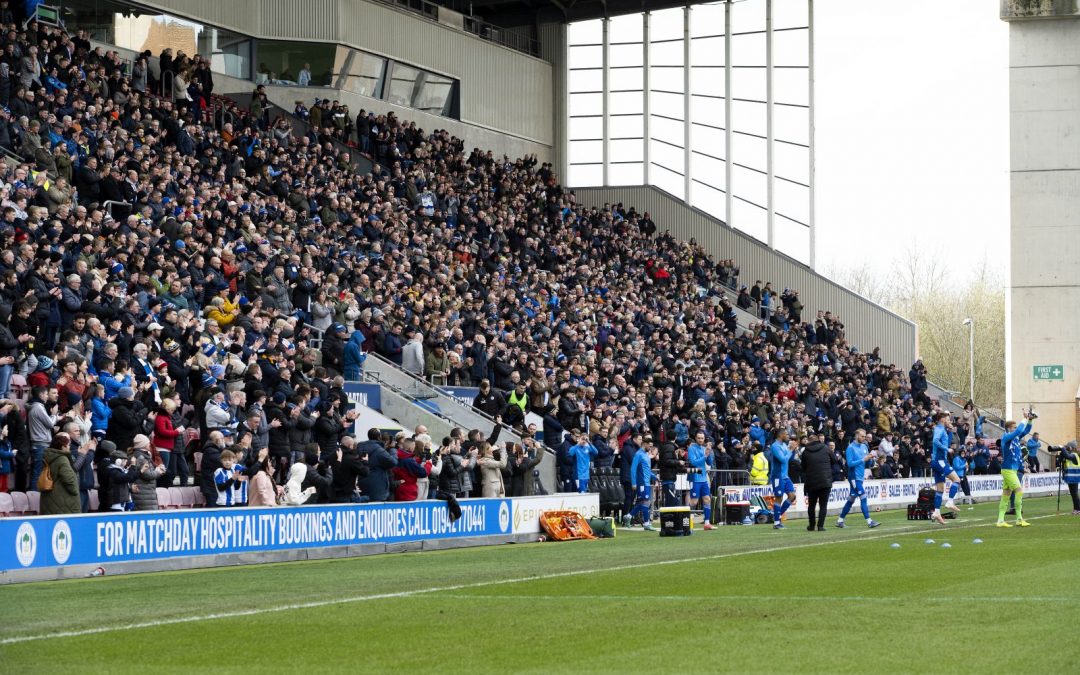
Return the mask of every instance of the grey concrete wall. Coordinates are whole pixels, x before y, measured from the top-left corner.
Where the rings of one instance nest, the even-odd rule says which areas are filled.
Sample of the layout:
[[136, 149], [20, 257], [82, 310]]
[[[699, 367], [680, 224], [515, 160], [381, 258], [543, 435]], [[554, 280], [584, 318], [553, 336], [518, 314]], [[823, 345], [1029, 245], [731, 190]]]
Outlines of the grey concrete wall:
[[[1017, 418], [1021, 409], [1033, 404], [1041, 416], [1035, 427], [1043, 440], [1058, 443], [1074, 438], [1076, 427], [1076, 398], [1080, 384], [1080, 18], [1045, 18], [1010, 21], [1011, 266], [1007, 297], [1007, 387], [1006, 416]], [[1035, 381], [1032, 370], [1035, 365], [1063, 365], [1064, 373], [1062, 381]]]
[[[474, 127], [505, 133], [549, 147], [554, 143], [552, 63], [492, 43], [473, 35], [383, 4], [364, 0], [152, 0], [138, 0], [141, 4], [183, 17], [262, 38], [340, 43], [458, 78], [460, 82], [461, 121]], [[495, 143], [483, 147], [500, 148]]]

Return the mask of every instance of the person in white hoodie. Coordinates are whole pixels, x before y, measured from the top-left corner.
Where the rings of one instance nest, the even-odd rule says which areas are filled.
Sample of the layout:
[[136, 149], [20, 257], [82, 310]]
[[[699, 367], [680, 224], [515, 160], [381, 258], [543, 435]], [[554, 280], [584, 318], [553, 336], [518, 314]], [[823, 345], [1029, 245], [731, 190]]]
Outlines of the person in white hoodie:
[[290, 467], [288, 480], [286, 484], [282, 501], [282, 505], [300, 505], [306, 503], [311, 496], [316, 493], [316, 489], [313, 485], [303, 490], [302, 485], [307, 473], [307, 466], [304, 462], [299, 462], [294, 464]]
[[422, 378], [424, 373], [424, 360], [423, 335], [419, 332], [415, 332], [404, 347], [402, 354], [402, 368]]

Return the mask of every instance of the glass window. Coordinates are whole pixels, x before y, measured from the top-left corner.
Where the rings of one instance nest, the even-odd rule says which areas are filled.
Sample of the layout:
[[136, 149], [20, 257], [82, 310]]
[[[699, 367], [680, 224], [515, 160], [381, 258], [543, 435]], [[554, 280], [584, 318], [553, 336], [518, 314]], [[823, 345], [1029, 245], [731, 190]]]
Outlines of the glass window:
[[610, 114], [615, 115], [625, 113], [630, 113], [639, 114], [643, 112], [644, 98], [642, 91], [634, 91], [630, 92], [613, 92], [609, 93], [609, 110]]
[[301, 71], [306, 69], [310, 74], [310, 84], [314, 86], [332, 86], [336, 78], [337, 50], [336, 45], [305, 42], [293, 42], [262, 40], [255, 40], [256, 64], [256, 83], [295, 85], [299, 82]]
[[748, 203], [738, 198], [738, 193], [733, 186], [733, 192], [732, 209], [729, 224], [737, 229], [746, 233], [760, 241], [767, 241], [767, 211], [756, 205]]
[[353, 59], [343, 84], [343, 88], [358, 94], [377, 98], [381, 97], [387, 62], [385, 59], [360, 51], [354, 51]]
[[390, 103], [405, 106], [411, 106], [417, 81], [421, 74], [421, 70], [399, 63], [394, 63], [392, 68], [387, 99]]
[[569, 145], [569, 164], [603, 163], [603, 142], [600, 140], [590, 141], [571, 141]]
[[787, 30], [785, 31], [774, 31], [773, 38], [773, 60], [774, 66], [807, 66], [809, 59], [809, 30]]
[[732, 158], [734, 162], [761, 171], [767, 171], [767, 141], [763, 138], [737, 133], [732, 133]]
[[617, 16], [610, 19], [609, 26], [609, 44], [626, 43], [640, 43], [643, 38], [643, 15], [639, 13]]
[[802, 105], [809, 105], [809, 68], [778, 68], [773, 70], [773, 88], [774, 102]]
[[643, 68], [637, 67], [635, 68], [617, 68], [609, 69], [609, 91], [638, 91], [642, 89], [644, 85], [643, 76]]
[[777, 213], [774, 219], [774, 245], [776, 249], [804, 263], [808, 263], [808, 259], [810, 247], [808, 226], [792, 221]]
[[721, 130], [694, 124], [692, 128], [692, 149], [716, 157], [725, 157], [726, 145], [725, 132]]
[[726, 204], [726, 197], [722, 188], [717, 188], [703, 183], [695, 178], [693, 188], [692, 201], [692, 205], [721, 220], [727, 223]]
[[573, 186], [581, 186], [581, 187], [602, 185], [603, 181], [603, 168], [601, 164], [592, 164], [588, 165], [572, 165], [568, 167], [569, 179], [569, 184]]
[[796, 220], [802, 223], [809, 223], [809, 189], [803, 186], [783, 180], [774, 180], [774, 211], [784, 214], [787, 218]]
[[804, 145], [809, 145], [809, 112], [807, 108], [778, 105], [774, 105], [773, 128], [775, 139], [797, 143]]
[[677, 198], [681, 199], [685, 198], [685, 180], [681, 173], [673, 171], [657, 163], [652, 163], [650, 167], [650, 178], [651, 184]]
[[570, 68], [574, 69], [585, 68], [601, 68], [603, 65], [603, 50], [602, 45], [588, 45], [586, 46], [573, 46], [569, 48], [569, 60]]
[[603, 79], [602, 70], [598, 69], [591, 69], [589, 70], [575, 70], [569, 72], [568, 85], [570, 93], [581, 92], [601, 92], [603, 88]]
[[691, 64], [695, 66], [723, 66], [725, 55], [725, 39], [722, 35], [713, 37], [708, 37], [696, 38], [691, 40]]
[[603, 115], [603, 94], [599, 92], [596, 93], [570, 93], [569, 98], [568, 111], [570, 116]]
[[725, 11], [723, 3], [711, 3], [707, 4], [697, 5], [692, 8], [690, 27], [691, 37], [723, 35], [725, 25]]
[[596, 45], [602, 44], [602, 19], [579, 22], [569, 24], [567, 34], [568, 44], [572, 46], [577, 45], [595, 44]]
[[640, 42], [635, 44], [613, 44], [609, 46], [609, 67], [616, 68], [627, 66], [643, 66], [644, 49]]
[[610, 163], [635, 161], [642, 162], [644, 154], [644, 148], [643, 141], [639, 139], [637, 140], [613, 140], [609, 142], [609, 159]]
[[650, 121], [650, 133], [652, 138], [661, 140], [678, 147], [682, 147], [684, 143], [684, 122], [671, 120], [655, 116], [651, 116]]
[[456, 81], [445, 76], [430, 72], [423, 71], [420, 76], [412, 106], [417, 109], [433, 114], [444, 116], [449, 116], [453, 92]]
[[701, 94], [709, 96], [724, 96], [726, 87], [725, 72], [724, 68], [703, 68], [693, 67], [691, 80], [692, 88], [691, 94]]
[[735, 165], [732, 168], [732, 195], [755, 204], [763, 210], [767, 202], [767, 178], [764, 174]]
[[784, 143], [775, 143], [773, 152], [774, 172], [776, 176], [790, 179], [803, 184], [809, 184], [809, 149], [801, 146], [797, 146]]
[[762, 68], [746, 68], [732, 67], [731, 72], [730, 94], [733, 99], [746, 99], [765, 102], [767, 93], [766, 88], [766, 70]]
[[675, 147], [657, 140], [650, 141], [650, 161], [663, 166], [682, 175], [684, 171], [685, 157], [685, 153], [681, 148]]
[[569, 121], [568, 132], [568, 136], [571, 140], [586, 139], [602, 139], [603, 133], [603, 121], [601, 116], [593, 117], [571, 118]]
[[643, 115], [616, 115], [609, 118], [609, 137], [614, 139], [623, 138], [642, 138], [644, 132]]
[[723, 99], [712, 98], [697, 96], [691, 96], [691, 110], [692, 120], [697, 123], [705, 124], [713, 127], [726, 128], [725, 108]]
[[650, 64], [653, 66], [681, 66], [684, 62], [684, 55], [683, 40], [664, 42], [659, 43], [653, 42], [650, 47]]
[[808, 26], [808, 0], [772, 0], [772, 15], [774, 31], [790, 28], [800, 28]]
[[644, 182], [644, 165], [640, 162], [635, 163], [621, 164], [610, 164], [608, 174], [608, 182], [610, 185], [621, 186], [642, 185]]
[[[766, 104], [762, 102], [752, 102], [731, 100], [731, 112], [732, 118], [729, 122], [733, 130], [746, 132], [762, 136], [767, 134]], [[776, 106], [773, 110], [779, 110], [780, 106]]]
[[680, 93], [672, 93], [652, 91], [650, 101], [650, 113], [680, 120], [684, 118], [685, 99], [684, 95]]
[[683, 38], [684, 25], [683, 8], [678, 8], [650, 12], [650, 40], [656, 41], [660, 40], [679, 39]]

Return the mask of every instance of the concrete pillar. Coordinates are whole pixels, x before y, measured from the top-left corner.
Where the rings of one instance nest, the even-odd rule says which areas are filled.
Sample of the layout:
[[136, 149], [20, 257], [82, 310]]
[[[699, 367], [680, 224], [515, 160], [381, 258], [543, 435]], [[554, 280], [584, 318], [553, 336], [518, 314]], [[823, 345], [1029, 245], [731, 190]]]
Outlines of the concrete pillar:
[[[1035, 426], [1043, 440], [1057, 445], [1074, 438], [1077, 427], [1076, 395], [1080, 384], [1080, 131], [1080, 13], [1075, 2], [1001, 0], [1001, 18], [1010, 22], [1011, 261], [1006, 300], [1006, 416], [1018, 419], [1021, 409], [1033, 405], [1041, 416]], [[1060, 375], [1056, 369], [1034, 371], [1035, 366], [1060, 366]]]

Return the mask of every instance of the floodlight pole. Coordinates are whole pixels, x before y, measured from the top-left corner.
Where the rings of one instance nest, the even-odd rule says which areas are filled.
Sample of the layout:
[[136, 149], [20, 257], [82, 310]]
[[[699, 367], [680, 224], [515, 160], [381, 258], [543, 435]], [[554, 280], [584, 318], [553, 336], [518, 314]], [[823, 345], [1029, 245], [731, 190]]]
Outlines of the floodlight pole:
[[963, 321], [963, 325], [969, 326], [969, 400], [974, 401], [975, 372], [974, 367], [974, 322], [972, 318], [967, 318]]

